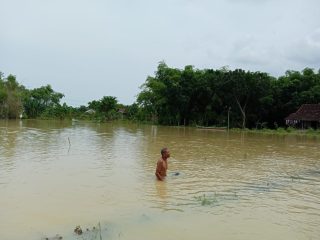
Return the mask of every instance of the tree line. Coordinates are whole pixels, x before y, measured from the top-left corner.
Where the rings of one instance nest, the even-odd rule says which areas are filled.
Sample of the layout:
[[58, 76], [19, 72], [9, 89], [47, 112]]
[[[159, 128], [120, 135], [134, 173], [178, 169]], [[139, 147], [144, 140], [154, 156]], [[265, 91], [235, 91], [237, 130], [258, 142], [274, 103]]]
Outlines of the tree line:
[[285, 125], [284, 118], [298, 109], [301, 104], [310, 103], [320, 103], [320, 71], [316, 72], [312, 69], [306, 68], [302, 71], [287, 71], [284, 75], [277, 78], [269, 75], [269, 73], [245, 71], [241, 69], [230, 70], [225, 67], [217, 70], [211, 69], [196, 69], [192, 66], [187, 66], [183, 69], [171, 68], [167, 66], [164, 62], [160, 62], [154, 76], [149, 76], [141, 87], [141, 91], [137, 98], [137, 102], [144, 115], [142, 118], [146, 118], [167, 125], [183, 125], [226, 126], [229, 114], [230, 123], [231, 127], [250, 128], [275, 128]]
[[65, 96], [61, 93], [55, 92], [50, 85], [29, 89], [18, 83], [14, 75], [5, 76], [0, 71], [0, 118], [6, 119], [23, 117], [24, 118], [85, 119], [103, 121], [122, 119], [151, 122], [166, 125], [192, 125], [215, 126], [226, 126], [229, 118], [230, 127], [249, 128], [276, 128], [284, 125], [284, 118], [291, 113], [296, 111], [302, 103], [320, 103], [320, 71], [316, 72], [309, 67], [301, 71], [287, 71], [284, 75], [277, 78], [263, 72], [253, 72], [240, 69], [230, 70], [225, 67], [218, 69], [196, 69], [192, 66], [185, 66], [184, 69], [172, 68], [168, 66], [164, 62], [160, 62], [153, 76], [148, 76], [144, 84], [140, 87], [141, 91], [137, 96], [136, 102], [130, 105], [124, 105], [118, 102], [117, 98], [112, 96], [105, 96], [100, 99], [89, 102], [86, 106], [74, 107], [69, 106], [65, 103], [61, 104], [61, 99]]
[[19, 84], [15, 76], [11, 74], [5, 77], [1, 71], [0, 74], [0, 119], [15, 119], [19, 118], [38, 119], [58, 119], [62, 120], [67, 119], [83, 119], [100, 121], [104, 121], [128, 118], [130, 119], [134, 119], [133, 114], [129, 111], [131, 106], [126, 106], [118, 102], [115, 96], [105, 96], [98, 100], [94, 100], [90, 102], [85, 106], [75, 107], [69, 106], [65, 103], [60, 103], [65, 94], [54, 91], [50, 85], [42, 86], [38, 88], [28, 89], [24, 85]]

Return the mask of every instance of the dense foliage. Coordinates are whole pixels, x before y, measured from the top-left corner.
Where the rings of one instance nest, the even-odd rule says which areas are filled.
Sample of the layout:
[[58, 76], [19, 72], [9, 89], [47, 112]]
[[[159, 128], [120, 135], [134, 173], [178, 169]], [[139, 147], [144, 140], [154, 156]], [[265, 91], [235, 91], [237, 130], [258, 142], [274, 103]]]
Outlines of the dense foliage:
[[229, 112], [232, 127], [253, 128], [269, 127], [273, 128], [284, 124], [284, 118], [289, 114], [296, 111], [301, 104], [308, 103], [320, 103], [320, 73], [315, 73], [312, 69], [306, 68], [302, 72], [292, 71], [287, 71], [285, 75], [278, 78], [274, 78], [266, 73], [245, 71], [240, 69], [230, 70], [223, 68], [218, 70], [208, 69], [201, 70], [195, 69], [191, 66], [186, 66], [183, 70], [168, 67], [164, 62], [160, 62], [154, 77], [149, 76], [143, 85], [137, 99], [140, 108], [143, 109], [144, 117], [153, 121], [157, 121], [161, 124], [174, 125], [189, 124], [226, 126]]
[[120, 119], [127, 119], [150, 122], [168, 125], [204, 125], [227, 126], [229, 116], [231, 127], [252, 128], [276, 128], [284, 125], [284, 118], [289, 114], [296, 111], [302, 103], [320, 103], [320, 72], [315, 73], [313, 69], [307, 68], [301, 72], [295, 71], [287, 71], [284, 76], [277, 78], [271, 76], [266, 73], [245, 71], [240, 69], [230, 70], [225, 67], [217, 70], [209, 69], [200, 70], [188, 65], [184, 69], [170, 68], [164, 62], [160, 62], [154, 76], [148, 76], [145, 82], [141, 87], [141, 91], [138, 95], [136, 103], [128, 106], [118, 103], [116, 97], [105, 96], [98, 100], [91, 101], [87, 105], [76, 108], [60, 103], [64, 95], [54, 91], [50, 85], [32, 89], [27, 89], [16, 81], [16, 77], [12, 75], [5, 76], [0, 72], [0, 118], [17, 118], [22, 116], [26, 118], [48, 118], [63, 119], [68, 118], [87, 119], [101, 121]]
[[25, 91], [24, 87], [18, 84], [15, 77], [16, 76], [10, 75], [5, 78], [4, 79], [4, 75], [0, 72], [0, 118], [17, 118], [21, 112], [23, 108], [22, 98]]

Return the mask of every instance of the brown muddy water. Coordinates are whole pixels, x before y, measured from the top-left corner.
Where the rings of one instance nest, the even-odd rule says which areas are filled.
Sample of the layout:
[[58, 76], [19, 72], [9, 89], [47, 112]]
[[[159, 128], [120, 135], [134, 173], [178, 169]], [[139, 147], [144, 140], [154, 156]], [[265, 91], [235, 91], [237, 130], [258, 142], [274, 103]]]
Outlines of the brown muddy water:
[[[74, 235], [73, 230], [79, 224], [83, 228], [95, 226], [100, 222], [102, 239], [242, 239], [283, 239], [320, 239], [320, 139], [300, 136], [268, 136], [257, 134], [248, 134], [220, 132], [190, 128], [181, 128], [119, 123], [96, 124], [83, 122], [25, 121], [0, 121], [0, 239], [10, 240], [25, 239], [41, 239], [59, 234], [66, 239], [85, 239]], [[165, 182], [157, 182], [154, 175], [156, 162], [160, 155], [160, 149], [164, 146], [170, 147], [171, 153], [168, 176]]]

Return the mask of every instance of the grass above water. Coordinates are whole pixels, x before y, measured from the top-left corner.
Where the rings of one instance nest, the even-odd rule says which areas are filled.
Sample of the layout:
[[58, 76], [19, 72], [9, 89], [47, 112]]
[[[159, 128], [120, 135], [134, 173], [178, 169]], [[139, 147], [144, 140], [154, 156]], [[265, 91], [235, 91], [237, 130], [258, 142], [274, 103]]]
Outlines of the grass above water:
[[225, 194], [221, 193], [216, 193], [212, 194], [207, 195], [205, 194], [198, 196], [193, 197], [195, 198], [196, 202], [198, 202], [203, 206], [215, 206], [224, 201], [229, 200], [238, 200], [238, 196], [236, 192], [229, 193]]

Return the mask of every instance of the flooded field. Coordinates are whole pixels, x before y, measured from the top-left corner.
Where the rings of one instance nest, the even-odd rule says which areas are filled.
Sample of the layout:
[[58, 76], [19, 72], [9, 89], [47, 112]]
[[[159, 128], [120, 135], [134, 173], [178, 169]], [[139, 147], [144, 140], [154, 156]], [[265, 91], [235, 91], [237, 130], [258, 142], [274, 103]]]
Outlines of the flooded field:
[[[65, 239], [84, 239], [85, 235], [80, 238], [72, 232], [78, 224], [84, 229], [100, 225], [102, 239], [225, 239], [284, 239], [320, 239], [320, 139], [308, 137], [282, 136], [266, 136], [258, 134], [231, 133], [191, 128], [181, 128], [119, 123], [98, 124], [82, 122], [24, 121], [0, 121], [0, 239], [12, 240], [23, 239], [41, 239], [59, 234]], [[156, 181], [154, 174], [157, 159], [163, 146], [170, 148], [171, 155], [167, 180], [163, 182]], [[179, 176], [174, 176], [174, 172], [179, 172]]]

